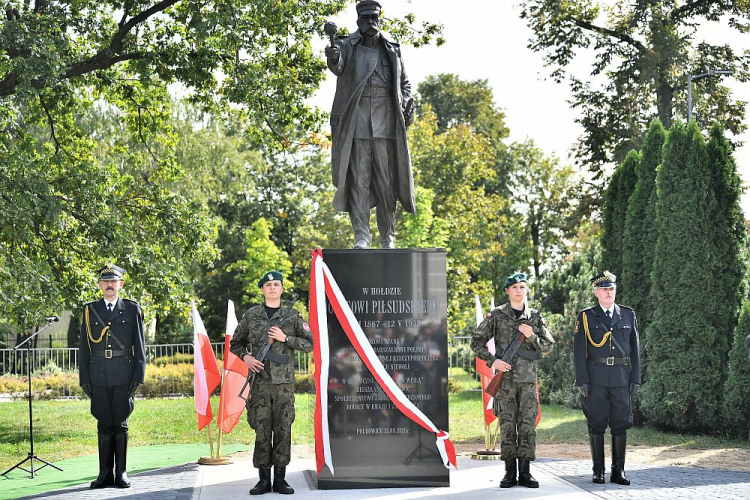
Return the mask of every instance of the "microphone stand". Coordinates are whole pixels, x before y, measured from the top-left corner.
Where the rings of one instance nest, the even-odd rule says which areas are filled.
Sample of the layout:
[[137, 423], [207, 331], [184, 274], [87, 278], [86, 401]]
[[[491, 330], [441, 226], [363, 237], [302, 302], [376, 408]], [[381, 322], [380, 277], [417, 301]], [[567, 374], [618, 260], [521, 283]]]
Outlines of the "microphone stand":
[[[59, 321], [56, 317], [53, 319], [49, 319], [47, 324], [31, 335], [21, 343], [14, 347], [15, 351], [26, 345], [26, 356], [28, 376], [28, 392], [29, 414], [30, 450], [26, 458], [0, 475], [6, 476], [8, 473], [17, 468], [30, 473], [33, 480], [35, 473], [34, 460], [45, 463], [41, 467], [37, 467], [37, 471], [47, 466], [50, 466], [60, 471], [64, 470], [39, 457], [34, 454], [33, 416], [32, 403], [32, 385], [31, 380], [32, 376], [31, 357], [30, 348], [31, 344], [31, 340], [48, 327], [55, 321]], [[30, 470], [26, 469], [21, 465], [30, 460]]]

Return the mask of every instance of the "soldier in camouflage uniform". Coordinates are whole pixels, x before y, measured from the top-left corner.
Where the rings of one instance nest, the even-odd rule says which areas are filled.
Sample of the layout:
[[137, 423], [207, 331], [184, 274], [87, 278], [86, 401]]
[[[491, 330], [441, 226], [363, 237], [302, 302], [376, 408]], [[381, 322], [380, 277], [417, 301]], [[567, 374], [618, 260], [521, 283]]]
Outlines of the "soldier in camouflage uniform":
[[[505, 291], [511, 301], [491, 311], [473, 334], [471, 346], [476, 355], [494, 369], [505, 372], [500, 389], [495, 400], [495, 412], [499, 414], [501, 430], [501, 459], [505, 461], [506, 473], [499, 487], [508, 488], [517, 484], [536, 489], [539, 484], [530, 473], [529, 462], [535, 460], [536, 419], [538, 412], [538, 396], [536, 388], [537, 369], [536, 364], [542, 353], [551, 350], [554, 340], [541, 315], [536, 325], [529, 325], [527, 321], [534, 311], [526, 304], [527, 287], [525, 274], [517, 273], [508, 277], [505, 283]], [[519, 332], [526, 336], [512, 364], [505, 363], [500, 358]], [[492, 355], [486, 345], [493, 338], [498, 358]]]
[[[251, 308], [244, 314], [235, 331], [230, 346], [230, 351], [244, 361], [252, 372], [258, 373], [264, 369], [269, 377], [256, 376], [250, 391], [252, 396], [247, 405], [247, 420], [256, 433], [253, 464], [259, 471], [259, 481], [251, 491], [250, 495], [259, 495], [272, 491], [284, 494], [294, 494], [293, 490], [285, 480], [285, 470], [291, 459], [291, 428], [295, 417], [294, 400], [294, 349], [311, 353], [313, 346], [311, 329], [296, 310], [287, 311], [282, 307], [283, 277], [278, 271], [269, 271], [261, 278], [258, 285], [264, 295], [265, 303]], [[270, 339], [272, 351], [281, 357], [286, 356], [287, 363], [279, 363], [266, 359], [264, 363], [259, 362], [255, 357], [266, 338]], [[273, 481], [271, 485], [271, 465], [275, 468]], [[276, 325], [283, 316], [282, 323]]]

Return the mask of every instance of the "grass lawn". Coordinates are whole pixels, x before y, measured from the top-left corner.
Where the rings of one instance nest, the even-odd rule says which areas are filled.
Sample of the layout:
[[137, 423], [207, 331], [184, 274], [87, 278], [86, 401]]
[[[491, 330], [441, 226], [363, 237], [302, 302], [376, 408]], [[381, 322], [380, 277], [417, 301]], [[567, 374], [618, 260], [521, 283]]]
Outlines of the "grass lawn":
[[[89, 401], [34, 401], [34, 420], [35, 454], [65, 469], [63, 474], [47, 466], [33, 482], [27, 481], [30, 474], [17, 470], [0, 479], [0, 500], [52, 490], [93, 480], [98, 469], [95, 419], [89, 414]], [[209, 455], [207, 432], [197, 430], [193, 398], [138, 400], [130, 422], [131, 427], [129, 456], [130, 472], [134, 473], [196, 461], [201, 455]], [[29, 450], [28, 431], [28, 404], [25, 400], [0, 404], [0, 473], [5, 471], [25, 458]], [[481, 410], [481, 394], [477, 391], [466, 391], [450, 395], [450, 435], [455, 443], [484, 444]], [[587, 430], [581, 411], [558, 406], [542, 406], [543, 418], [538, 428], [537, 439], [538, 443], [587, 443]], [[662, 433], [647, 426], [629, 431], [629, 443], [653, 446], [671, 446], [703, 448], [750, 447], [750, 442], [743, 440], [725, 440], [713, 437]], [[296, 399], [296, 418], [293, 429], [293, 444], [313, 444], [313, 395], [297, 394]], [[222, 455], [253, 448], [254, 434], [243, 418], [231, 434], [222, 437]], [[219, 398], [214, 398], [213, 405], [216, 413]]]

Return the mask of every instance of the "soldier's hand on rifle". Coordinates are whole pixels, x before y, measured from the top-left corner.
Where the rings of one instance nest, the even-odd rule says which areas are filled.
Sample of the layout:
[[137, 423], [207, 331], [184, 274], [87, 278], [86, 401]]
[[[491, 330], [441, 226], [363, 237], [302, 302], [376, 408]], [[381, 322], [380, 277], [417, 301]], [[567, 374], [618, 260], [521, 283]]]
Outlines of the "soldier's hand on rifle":
[[502, 372], [507, 372], [511, 369], [512, 365], [501, 360], [502, 359], [497, 359], [493, 362], [492, 367], [495, 369]]
[[589, 385], [587, 384], [585, 384], [578, 387], [579, 391], [584, 398], [587, 398], [589, 394]]
[[242, 359], [252, 372], [257, 373], [264, 368], [264, 364], [258, 361], [255, 357], [250, 354], [245, 354]]
[[534, 334], [533, 329], [530, 325], [526, 324], [520, 324], [518, 328], [521, 333], [527, 338]]
[[278, 326], [274, 326], [270, 328], [268, 335], [271, 344], [276, 340], [282, 342], [286, 342], [287, 336]]

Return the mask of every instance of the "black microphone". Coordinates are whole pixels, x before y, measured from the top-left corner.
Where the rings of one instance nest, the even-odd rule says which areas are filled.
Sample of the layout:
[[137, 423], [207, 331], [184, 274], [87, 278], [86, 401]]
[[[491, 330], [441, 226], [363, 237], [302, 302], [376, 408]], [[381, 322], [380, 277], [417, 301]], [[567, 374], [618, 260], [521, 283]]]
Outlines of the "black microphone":
[[57, 322], [59, 321], [59, 317], [57, 316], [50, 316], [52, 317], [47, 317], [46, 316], [45, 321], [50, 322]]

